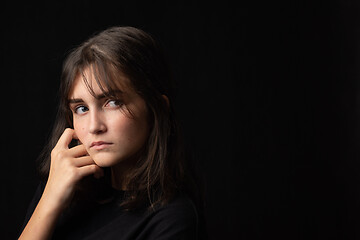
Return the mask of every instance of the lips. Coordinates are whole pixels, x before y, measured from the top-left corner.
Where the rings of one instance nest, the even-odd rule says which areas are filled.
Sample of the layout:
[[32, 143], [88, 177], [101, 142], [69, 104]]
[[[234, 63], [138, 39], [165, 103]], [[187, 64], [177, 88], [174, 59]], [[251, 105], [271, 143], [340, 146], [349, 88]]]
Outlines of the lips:
[[96, 142], [92, 142], [90, 146], [90, 148], [92, 148], [98, 150], [104, 149], [110, 146], [111, 145], [113, 144], [110, 142], [98, 141]]

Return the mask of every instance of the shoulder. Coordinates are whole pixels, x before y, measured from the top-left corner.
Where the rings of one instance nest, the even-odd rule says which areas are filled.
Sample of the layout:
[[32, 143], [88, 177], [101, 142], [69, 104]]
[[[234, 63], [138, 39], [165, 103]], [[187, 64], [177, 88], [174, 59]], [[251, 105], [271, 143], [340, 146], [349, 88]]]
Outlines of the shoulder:
[[157, 207], [155, 210], [150, 213], [151, 217], [150, 217], [148, 225], [149, 229], [149, 233], [152, 237], [149, 239], [197, 239], [198, 231], [198, 223], [199, 219], [196, 207], [189, 197], [185, 195], [179, 195], [166, 205]]
[[167, 204], [163, 206], [159, 207], [155, 211], [155, 219], [160, 219], [158, 220], [165, 219], [165, 217], [167, 221], [172, 220], [172, 221], [181, 222], [188, 224], [196, 223], [198, 216], [196, 208], [194, 204], [190, 198], [185, 195], [180, 195], [175, 198]]

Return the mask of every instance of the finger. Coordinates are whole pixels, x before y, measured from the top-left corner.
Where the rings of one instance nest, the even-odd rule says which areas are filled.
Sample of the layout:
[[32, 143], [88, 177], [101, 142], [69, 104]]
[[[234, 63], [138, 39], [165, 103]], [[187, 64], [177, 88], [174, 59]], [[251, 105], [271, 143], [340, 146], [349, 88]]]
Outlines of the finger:
[[68, 128], [66, 128], [61, 136], [58, 141], [55, 147], [67, 148], [74, 136], [76, 137], [76, 135], [74, 129]]
[[104, 174], [103, 169], [98, 166], [95, 164], [90, 164], [92, 165], [88, 165], [78, 168], [79, 174], [82, 178], [83, 177], [93, 174], [99, 176], [103, 176]]
[[85, 146], [82, 144], [69, 149], [68, 151], [71, 156], [75, 157], [75, 158], [84, 156], [88, 155], [88, 151], [87, 153]]
[[95, 164], [95, 163], [91, 157], [89, 156], [82, 156], [84, 157], [75, 158], [73, 164], [74, 162], [74, 166], [78, 167], [82, 167], [85, 166]]

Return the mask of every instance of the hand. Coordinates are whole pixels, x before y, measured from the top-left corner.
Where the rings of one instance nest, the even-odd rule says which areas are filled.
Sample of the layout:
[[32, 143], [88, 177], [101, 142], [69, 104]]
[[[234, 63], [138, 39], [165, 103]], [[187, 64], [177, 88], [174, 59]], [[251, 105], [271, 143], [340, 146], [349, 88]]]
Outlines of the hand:
[[49, 175], [43, 196], [47, 199], [47, 203], [52, 207], [56, 209], [63, 209], [70, 200], [72, 195], [74, 192], [76, 183], [84, 177], [88, 175], [93, 174], [98, 177], [104, 174], [102, 169], [98, 166], [94, 162], [87, 152], [83, 145], [79, 145], [69, 149], [68, 145], [69, 145], [72, 139], [77, 137], [73, 129], [67, 128], [58, 141], [51, 153], [51, 162]]

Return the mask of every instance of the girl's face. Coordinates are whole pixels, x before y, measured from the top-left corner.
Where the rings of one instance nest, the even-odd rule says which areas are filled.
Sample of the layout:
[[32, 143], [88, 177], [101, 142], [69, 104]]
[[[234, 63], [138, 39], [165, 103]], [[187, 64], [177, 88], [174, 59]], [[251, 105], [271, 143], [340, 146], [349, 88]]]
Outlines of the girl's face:
[[[96, 164], [101, 167], [111, 167], [137, 156], [137, 155], [144, 145], [148, 137], [149, 130], [148, 121], [148, 113], [146, 105], [143, 99], [133, 90], [128, 88], [126, 92], [119, 92], [117, 99], [111, 99], [105, 96], [96, 82], [91, 72], [87, 68], [85, 75], [94, 92], [95, 96], [91, 94], [83, 79], [81, 74], [78, 75], [70, 92], [69, 97], [70, 107], [73, 114], [73, 124], [76, 135]], [[127, 110], [131, 109], [131, 114]]]

